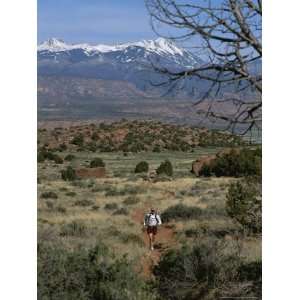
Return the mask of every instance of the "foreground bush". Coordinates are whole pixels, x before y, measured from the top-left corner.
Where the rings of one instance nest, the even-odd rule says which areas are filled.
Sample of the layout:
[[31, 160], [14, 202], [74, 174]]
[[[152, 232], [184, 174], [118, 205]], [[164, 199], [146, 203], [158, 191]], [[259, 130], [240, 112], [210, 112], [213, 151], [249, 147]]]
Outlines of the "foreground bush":
[[238, 253], [238, 247], [232, 249], [232, 245], [227, 246], [225, 242], [212, 238], [199, 240], [193, 247], [185, 247], [178, 250], [172, 250], [166, 253], [161, 259], [159, 263], [154, 269], [154, 273], [156, 277], [159, 292], [162, 299], [183, 300], [204, 300], [221, 299], [221, 297], [232, 298], [252, 297], [260, 300], [261, 294], [261, 262], [254, 263], [250, 265], [242, 260]]
[[149, 168], [149, 166], [147, 162], [146, 161], [143, 161], [139, 162], [136, 166], [134, 171], [135, 173], [139, 173], [148, 172]]
[[162, 214], [162, 218], [164, 222], [168, 222], [171, 220], [182, 220], [195, 219], [199, 218], [202, 214], [202, 209], [198, 207], [194, 206], [188, 206], [181, 204], [177, 204], [179, 205], [172, 206], [166, 209]]
[[158, 176], [159, 175], [164, 174], [168, 176], [172, 176], [173, 174], [173, 167], [170, 161], [168, 160], [167, 160], [160, 164], [161, 165], [157, 168], [156, 172]]
[[139, 299], [152, 300], [156, 299], [154, 290], [150, 290], [148, 286], [138, 277], [128, 261], [124, 258], [116, 261], [108, 252], [107, 248], [101, 245], [91, 249], [80, 249], [72, 251], [65, 249], [60, 246], [54, 246], [44, 242], [38, 244], [38, 299], [45, 300], [55, 300], [68, 299], [85, 300], [89, 299], [102, 300], [116, 300], [120, 299], [128, 300]]
[[93, 159], [90, 163], [90, 168], [103, 167], [105, 167], [105, 164], [101, 158], [97, 158]]
[[229, 216], [242, 225], [245, 229], [249, 230], [254, 233], [260, 233], [262, 230], [262, 206], [261, 197], [260, 184], [255, 181], [251, 181], [249, 178], [246, 180], [240, 181], [231, 184], [228, 190], [226, 197], [227, 198], [226, 205], [226, 210]]
[[67, 169], [61, 171], [61, 176], [63, 180], [68, 181], [72, 181], [77, 179], [76, 173], [74, 169], [70, 166], [68, 166]]

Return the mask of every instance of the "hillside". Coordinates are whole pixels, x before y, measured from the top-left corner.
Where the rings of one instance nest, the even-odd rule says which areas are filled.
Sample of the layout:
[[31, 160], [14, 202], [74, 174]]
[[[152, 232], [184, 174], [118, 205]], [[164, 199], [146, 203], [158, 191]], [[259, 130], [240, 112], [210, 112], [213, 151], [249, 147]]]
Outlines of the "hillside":
[[170, 124], [153, 121], [131, 121], [124, 120], [108, 124], [105, 123], [81, 125], [66, 127], [59, 127], [52, 129], [40, 128], [38, 132], [38, 139], [39, 147], [47, 146], [50, 149], [64, 150], [68, 149], [70, 150], [98, 152], [113, 152], [117, 151], [130, 152], [142, 152], [146, 151], [157, 152], [161, 152], [169, 150], [174, 151], [193, 151], [196, 147], [211, 146], [235, 146], [243, 144], [242, 138], [223, 132], [213, 131], [203, 128]]

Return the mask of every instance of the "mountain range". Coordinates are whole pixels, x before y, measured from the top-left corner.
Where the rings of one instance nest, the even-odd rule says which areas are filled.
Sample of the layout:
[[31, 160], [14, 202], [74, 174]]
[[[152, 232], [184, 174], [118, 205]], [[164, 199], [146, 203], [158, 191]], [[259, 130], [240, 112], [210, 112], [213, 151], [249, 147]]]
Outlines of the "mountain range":
[[[207, 89], [208, 83], [197, 78], [188, 78], [175, 87], [171, 85], [160, 85], [169, 79], [164, 75], [155, 71], [153, 65], [173, 71], [182, 71], [199, 66], [204, 63], [196, 54], [181, 48], [172, 41], [162, 38], [115, 45], [68, 44], [61, 40], [55, 38], [51, 38], [37, 46], [38, 71], [38, 115], [40, 119], [58, 119], [106, 118], [133, 117], [170, 118], [178, 120], [182, 118], [186, 121], [191, 114], [192, 108], [182, 108], [186, 105], [191, 105], [192, 101], [199, 98]], [[194, 119], [199, 118], [195, 114]]]
[[174, 42], [161, 38], [154, 40], [147, 40], [131, 43], [121, 44], [113, 46], [106, 45], [72, 44], [68, 44], [58, 39], [52, 38], [38, 45], [38, 76], [49, 76], [89, 78], [105, 80], [114, 80], [127, 82], [151, 96], [156, 96], [183, 97], [191, 97], [195, 93], [195, 89], [201, 89], [201, 83], [190, 79], [180, 90], [169, 91], [169, 86], [156, 87], [167, 79], [166, 77], [153, 70], [152, 64], [174, 71], [178, 71], [187, 69], [198, 66], [203, 63], [198, 56], [179, 47]]

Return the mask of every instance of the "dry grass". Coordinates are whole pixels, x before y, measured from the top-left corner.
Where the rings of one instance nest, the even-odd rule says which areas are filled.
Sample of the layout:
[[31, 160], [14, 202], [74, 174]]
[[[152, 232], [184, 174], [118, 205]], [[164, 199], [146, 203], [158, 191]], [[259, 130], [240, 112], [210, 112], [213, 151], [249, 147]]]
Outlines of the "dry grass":
[[[180, 221], [172, 224], [179, 244], [187, 242], [190, 238], [184, 233], [188, 231], [199, 230], [218, 233], [225, 231], [232, 232], [237, 226], [225, 214], [226, 187], [234, 179], [228, 178], [196, 178], [189, 173], [192, 160], [199, 157], [199, 153], [187, 156], [183, 153], [177, 155], [170, 153], [171, 159], [175, 168], [175, 175], [173, 181], [159, 182], [153, 183], [134, 176], [133, 171], [136, 163], [141, 159], [140, 154], [129, 157], [123, 157], [119, 154], [110, 154], [96, 155], [103, 158], [109, 171], [109, 177], [92, 180], [82, 180], [77, 183], [65, 182], [60, 179], [59, 173], [60, 169], [64, 168], [68, 163], [58, 166], [48, 162], [39, 164], [37, 173], [42, 182], [38, 185], [38, 227], [40, 236], [49, 235], [54, 239], [62, 241], [67, 247], [71, 248], [81, 244], [86, 246], [93, 245], [99, 240], [105, 243], [118, 257], [127, 254], [130, 259], [137, 261], [149, 251], [143, 243], [143, 236], [140, 223], [132, 219], [132, 215], [137, 209], [145, 211], [151, 207], [156, 207], [160, 213], [172, 205], [183, 204], [189, 206], [198, 206], [204, 210], [203, 217], [197, 220]], [[260, 237], [256, 238], [245, 238], [242, 242], [242, 252], [248, 261], [255, 260], [261, 256], [261, 244]], [[61, 231], [64, 226], [73, 222], [81, 222], [85, 229], [84, 236], [62, 236]], [[76, 159], [70, 165], [79, 166], [87, 165], [94, 154], [76, 153]], [[127, 208], [129, 215], [113, 215], [114, 210], [105, 210], [105, 204], [116, 203], [119, 208]], [[148, 160], [152, 169], [156, 167], [165, 158], [166, 154], [156, 154], [151, 153]], [[39, 196], [46, 191], [53, 191], [58, 195], [58, 199], [43, 199]], [[127, 205], [122, 202], [130, 196], [134, 196], [138, 199], [137, 203]], [[77, 205], [83, 200], [88, 200], [92, 203], [85, 205]], [[115, 176], [116, 172], [120, 172], [120, 176]], [[133, 191], [138, 191], [135, 195]]]

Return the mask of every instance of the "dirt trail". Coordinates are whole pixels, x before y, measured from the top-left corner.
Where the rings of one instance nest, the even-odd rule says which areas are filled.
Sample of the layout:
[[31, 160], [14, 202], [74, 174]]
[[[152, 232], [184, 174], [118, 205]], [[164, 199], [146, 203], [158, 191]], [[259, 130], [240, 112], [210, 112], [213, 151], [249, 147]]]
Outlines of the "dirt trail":
[[[142, 257], [141, 264], [142, 269], [141, 272], [144, 277], [149, 279], [153, 276], [152, 272], [152, 268], [158, 263], [162, 254], [170, 248], [175, 245], [174, 228], [163, 224], [158, 230], [158, 234], [156, 235], [154, 251], [149, 251]], [[141, 225], [141, 229], [143, 224], [144, 214], [150, 209], [147, 207], [141, 208], [135, 210], [132, 215], [132, 219], [137, 223]], [[149, 246], [149, 240], [146, 231], [145, 229], [142, 233], [145, 246], [147, 249]]]

